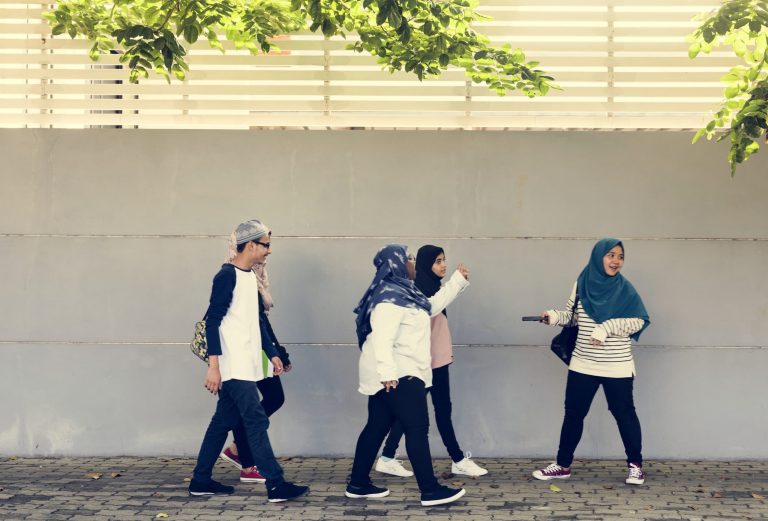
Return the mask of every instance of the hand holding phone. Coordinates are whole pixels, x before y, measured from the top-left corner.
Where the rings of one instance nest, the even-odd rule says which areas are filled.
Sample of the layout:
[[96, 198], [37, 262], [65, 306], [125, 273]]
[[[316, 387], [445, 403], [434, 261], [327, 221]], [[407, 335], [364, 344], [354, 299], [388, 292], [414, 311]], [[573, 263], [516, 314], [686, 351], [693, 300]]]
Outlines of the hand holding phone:
[[522, 321], [531, 321], [540, 322], [542, 321], [542, 317], [538, 315], [534, 316], [524, 316], [522, 317]]

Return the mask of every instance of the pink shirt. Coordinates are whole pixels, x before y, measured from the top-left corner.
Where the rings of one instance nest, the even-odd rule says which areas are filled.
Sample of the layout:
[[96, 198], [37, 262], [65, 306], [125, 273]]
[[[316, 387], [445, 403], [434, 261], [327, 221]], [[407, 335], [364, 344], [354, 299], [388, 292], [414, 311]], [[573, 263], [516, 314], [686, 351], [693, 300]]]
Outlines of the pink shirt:
[[442, 367], [452, 363], [453, 359], [452, 350], [452, 339], [448, 324], [447, 317], [442, 313], [431, 318], [431, 368], [434, 369]]

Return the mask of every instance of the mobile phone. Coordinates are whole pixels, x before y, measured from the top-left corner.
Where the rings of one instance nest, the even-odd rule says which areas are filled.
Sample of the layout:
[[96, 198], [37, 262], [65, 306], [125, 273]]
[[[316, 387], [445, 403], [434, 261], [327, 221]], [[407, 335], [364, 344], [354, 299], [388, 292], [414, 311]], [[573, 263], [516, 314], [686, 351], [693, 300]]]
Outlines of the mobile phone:
[[523, 316], [522, 319], [522, 321], [534, 321], [538, 322], [542, 320], [543, 319], [539, 316]]

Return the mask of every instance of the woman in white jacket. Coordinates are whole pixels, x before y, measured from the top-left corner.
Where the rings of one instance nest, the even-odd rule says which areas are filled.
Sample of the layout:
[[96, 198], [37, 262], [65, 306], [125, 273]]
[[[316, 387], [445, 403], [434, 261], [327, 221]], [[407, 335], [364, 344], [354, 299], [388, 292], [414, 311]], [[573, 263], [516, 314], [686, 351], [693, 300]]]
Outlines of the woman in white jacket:
[[395, 420], [399, 420], [404, 429], [407, 451], [419, 486], [422, 506], [431, 506], [453, 502], [464, 495], [465, 489], [454, 489], [440, 485], [434, 475], [428, 441], [429, 424], [426, 391], [432, 384], [430, 344], [430, 317], [440, 313], [468, 284], [469, 271], [461, 264], [442, 289], [429, 299], [414, 285], [415, 265], [413, 257], [408, 256], [404, 246], [392, 244], [385, 247], [376, 254], [373, 262], [378, 272], [355, 310], [358, 342], [362, 352], [359, 363], [360, 392], [368, 397], [368, 420], [358, 439], [350, 482], [346, 490], [346, 496], [352, 498], [383, 497], [389, 495], [389, 489], [374, 486], [370, 479], [370, 472], [382, 443]]

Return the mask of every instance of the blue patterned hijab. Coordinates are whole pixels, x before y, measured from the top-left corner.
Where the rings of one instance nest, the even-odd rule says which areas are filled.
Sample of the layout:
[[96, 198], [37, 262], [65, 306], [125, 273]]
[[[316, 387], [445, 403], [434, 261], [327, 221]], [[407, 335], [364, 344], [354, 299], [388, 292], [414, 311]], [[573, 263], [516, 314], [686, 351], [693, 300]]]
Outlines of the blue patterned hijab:
[[630, 337], [638, 341], [641, 334], [650, 323], [649, 316], [639, 295], [632, 284], [619, 273], [614, 276], [610, 276], [605, 273], [603, 259], [610, 250], [619, 245], [624, 249], [622, 242], [614, 238], [604, 238], [597, 242], [593, 248], [588, 265], [582, 271], [578, 278], [577, 285], [577, 290], [581, 302], [586, 312], [595, 322], [600, 323], [613, 318], [642, 318], [645, 322], [642, 329]]
[[414, 284], [408, 277], [406, 265], [406, 247], [398, 244], [390, 244], [379, 251], [374, 258], [373, 263], [377, 270], [374, 279], [354, 310], [357, 315], [356, 322], [356, 331], [360, 349], [372, 330], [370, 323], [371, 312], [376, 305], [383, 302], [390, 303], [403, 307], [424, 309], [427, 313], [431, 313], [431, 305], [428, 299]]

